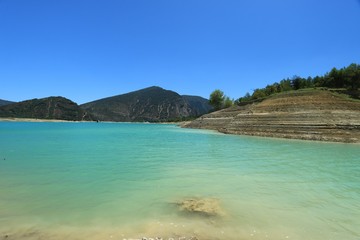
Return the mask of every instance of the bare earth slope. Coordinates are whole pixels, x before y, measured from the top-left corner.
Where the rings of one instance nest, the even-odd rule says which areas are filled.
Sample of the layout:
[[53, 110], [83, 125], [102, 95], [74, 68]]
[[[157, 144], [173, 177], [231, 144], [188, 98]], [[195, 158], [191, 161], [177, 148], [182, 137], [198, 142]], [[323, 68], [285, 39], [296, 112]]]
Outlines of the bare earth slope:
[[213, 129], [224, 133], [244, 135], [286, 138], [312, 140], [316, 140], [338, 142], [360, 142], [360, 101], [351, 100], [327, 91], [308, 91], [301, 91], [284, 93], [276, 95], [259, 103], [250, 104], [245, 106], [238, 106], [211, 113], [203, 116], [185, 126], [191, 128]]

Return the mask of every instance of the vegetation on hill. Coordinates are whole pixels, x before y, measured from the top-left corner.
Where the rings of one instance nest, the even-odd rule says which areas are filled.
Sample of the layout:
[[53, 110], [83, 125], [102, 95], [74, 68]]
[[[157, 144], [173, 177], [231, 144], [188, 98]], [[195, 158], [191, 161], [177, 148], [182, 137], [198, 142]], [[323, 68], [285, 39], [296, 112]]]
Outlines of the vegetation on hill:
[[347, 67], [340, 69], [334, 68], [323, 76], [310, 77], [306, 78], [295, 76], [291, 79], [285, 79], [260, 89], [255, 89], [252, 95], [248, 93], [236, 101], [236, 105], [228, 108], [224, 107], [225, 94], [221, 91], [216, 89], [210, 96], [210, 101], [217, 111], [205, 115], [183, 126], [185, 127], [211, 129], [225, 133], [245, 135], [273, 137], [342, 142], [360, 143], [360, 90], [360, 65], [352, 64]]
[[241, 103], [263, 99], [273, 94], [283, 92], [302, 89], [307, 88], [320, 88], [339, 89], [355, 98], [359, 98], [359, 93], [358, 89], [360, 86], [360, 65], [356, 64], [350, 64], [350, 66], [339, 69], [334, 68], [323, 76], [317, 76], [313, 78], [312, 77], [304, 78], [295, 75], [292, 79], [287, 78], [275, 83], [268, 85], [264, 88], [255, 89], [251, 96], [249, 92], [244, 96], [239, 98], [236, 103], [241, 105]]
[[79, 106], [75, 103], [63, 97], [52, 97], [40, 99], [34, 99], [16, 103], [0, 100], [0, 117], [7, 118], [22, 118], [51, 119], [75, 121], [90, 121], [94, 120], [107, 121], [122, 121], [141, 122], [145, 121], [154, 122], [192, 120], [199, 116], [209, 112], [212, 108], [209, 104], [207, 99], [196, 96], [182, 96], [173, 91], [165, 90], [159, 87], [150, 87], [144, 89], [121, 95], [102, 99], [88, 103]]
[[213, 105], [214, 110], [219, 110], [225, 108], [227, 108], [233, 105], [233, 101], [220, 90], [219, 89], [215, 89], [210, 95], [210, 97], [209, 102], [212, 107]]
[[3, 106], [15, 103], [16, 102], [13, 102], [5, 100], [0, 99], [0, 106]]
[[68, 99], [61, 97], [48, 97], [50, 98], [35, 99], [29, 100], [0, 107], [0, 117], [23, 118], [47, 119], [66, 120], [71, 121], [92, 120], [92, 117], [78, 106], [77, 104]]

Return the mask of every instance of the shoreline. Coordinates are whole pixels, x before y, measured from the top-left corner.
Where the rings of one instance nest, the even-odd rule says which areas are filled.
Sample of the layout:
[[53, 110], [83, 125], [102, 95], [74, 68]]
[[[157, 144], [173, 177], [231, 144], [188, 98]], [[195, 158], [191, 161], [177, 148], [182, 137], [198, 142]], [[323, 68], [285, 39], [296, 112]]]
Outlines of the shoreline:
[[[68, 120], [52, 119], [48, 119], [28, 118], [19, 118], [3, 117], [5, 118], [0, 117], [0, 122], [64, 122], [75, 123], [73, 122], [80, 123], [96, 123], [98, 122], [96, 121], [78, 121]], [[166, 124], [182, 126], [189, 123], [191, 121], [173, 122], [124, 122], [106, 121], [99, 121], [98, 123], [135, 123], [154, 124]]]
[[89, 122], [87, 121], [72, 121], [68, 120], [50, 119], [45, 119], [27, 118], [0, 118], [0, 122]]
[[182, 128], [193, 129], [204, 130], [215, 131], [218, 133], [227, 135], [240, 136], [257, 138], [270, 139], [287, 140], [302, 141], [311, 142], [326, 143], [349, 144], [356, 144], [360, 145], [360, 141], [356, 139], [353, 139], [353, 141], [349, 141], [349, 139], [342, 138], [336, 137], [336, 134], [332, 137], [327, 136], [319, 137], [320, 136], [315, 137], [310, 135], [311, 134], [296, 135], [292, 135], [280, 134], [276, 135], [276, 134], [272, 135], [264, 132], [262, 133], [257, 132], [256, 134], [251, 134], [239, 133], [235, 131], [227, 131], [223, 129], [200, 127], [196, 127], [184, 125], [180, 125], [178, 126]]
[[[163, 124], [176, 125], [181, 128], [205, 130], [215, 131], [222, 134], [239, 136], [256, 137], [264, 138], [281, 139], [296, 140], [312, 142], [334, 143], [353, 144], [360, 144], [360, 141], [349, 141], [348, 139], [344, 139], [334, 136], [333, 138], [329, 137], [321, 137], [317, 136], [316, 138], [307, 134], [297, 137], [291, 135], [279, 136], [272, 136], [266, 133], [262, 134], [245, 134], [229, 131], [225, 131], [221, 129], [212, 128], [196, 127], [190, 127], [186, 125], [191, 124], [191, 121], [184, 121], [182, 122], [162, 122], [156, 123], [146, 122], [148, 124]], [[0, 118], [0, 122], [30, 122], [39, 123], [43, 122], [56, 123], [96, 123], [96, 121], [72, 121], [68, 120], [48, 119], [24, 118]], [[145, 122], [115, 122], [104, 121], [98, 123], [145, 123]]]

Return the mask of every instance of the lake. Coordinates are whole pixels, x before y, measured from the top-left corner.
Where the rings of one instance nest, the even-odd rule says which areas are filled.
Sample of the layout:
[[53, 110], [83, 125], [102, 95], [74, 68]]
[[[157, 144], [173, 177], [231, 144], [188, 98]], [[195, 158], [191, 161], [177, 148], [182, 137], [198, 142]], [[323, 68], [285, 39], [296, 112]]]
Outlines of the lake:
[[[307, 239], [318, 240], [329, 239], [360, 240], [360, 145], [226, 135], [206, 130], [183, 129], [170, 124], [45, 122], [0, 122], [0, 239], [128, 239], [258, 239]], [[186, 199], [215, 199], [219, 204], [222, 215], [212, 215], [180, 210], [178, 203]]]

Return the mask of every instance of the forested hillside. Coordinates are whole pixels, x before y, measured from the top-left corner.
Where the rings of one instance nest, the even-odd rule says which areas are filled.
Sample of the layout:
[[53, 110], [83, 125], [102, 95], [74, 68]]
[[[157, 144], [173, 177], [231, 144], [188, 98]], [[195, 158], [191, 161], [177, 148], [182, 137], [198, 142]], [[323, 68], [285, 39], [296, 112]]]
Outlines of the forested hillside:
[[355, 98], [360, 98], [358, 90], [360, 86], [360, 65], [354, 63], [346, 67], [340, 69], [334, 68], [329, 72], [322, 76], [310, 77], [304, 78], [299, 76], [295, 76], [291, 78], [284, 79], [279, 82], [274, 83], [266, 86], [265, 88], [255, 89], [252, 95], [248, 93], [244, 96], [235, 101], [238, 103], [251, 101], [264, 98], [273, 94], [293, 90], [308, 88], [322, 88], [336, 89], [341, 92], [345, 93]]

